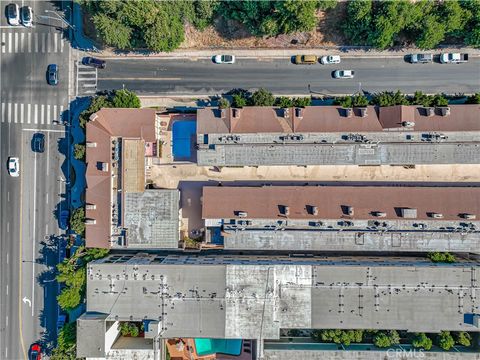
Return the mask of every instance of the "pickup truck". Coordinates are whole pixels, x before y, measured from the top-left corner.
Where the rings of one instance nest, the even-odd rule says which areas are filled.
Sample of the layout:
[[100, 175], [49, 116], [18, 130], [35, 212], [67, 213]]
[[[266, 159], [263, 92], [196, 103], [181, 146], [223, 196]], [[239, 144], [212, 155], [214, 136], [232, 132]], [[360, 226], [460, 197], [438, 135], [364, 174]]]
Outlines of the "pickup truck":
[[442, 53], [440, 56], [440, 62], [445, 64], [446, 63], [463, 63], [468, 62], [468, 54], [460, 53]]

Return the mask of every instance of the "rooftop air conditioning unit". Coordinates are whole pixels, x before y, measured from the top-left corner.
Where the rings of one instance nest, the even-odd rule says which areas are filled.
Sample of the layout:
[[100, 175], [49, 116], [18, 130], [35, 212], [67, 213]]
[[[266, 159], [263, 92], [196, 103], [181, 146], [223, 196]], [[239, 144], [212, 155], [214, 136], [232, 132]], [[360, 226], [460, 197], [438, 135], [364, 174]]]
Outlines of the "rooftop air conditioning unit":
[[346, 211], [349, 216], [353, 216], [354, 214], [354, 208], [351, 206], [347, 206]]
[[284, 206], [283, 211], [284, 209], [284, 214], [285, 216], [289, 216], [290, 215], [290, 211], [289, 206]]
[[220, 116], [222, 119], [226, 118], [226, 111], [225, 109], [221, 109], [220, 112]]
[[101, 165], [101, 171], [108, 172], [109, 168], [108, 164], [109, 166], [109, 164], [105, 162], [102, 162]]
[[318, 207], [316, 206], [312, 206], [312, 215], [317, 216], [319, 212], [318, 209]]
[[403, 127], [413, 127], [415, 126], [415, 122], [407, 121], [403, 121], [402, 124]]
[[417, 218], [417, 209], [411, 208], [402, 208], [401, 211], [401, 217], [406, 218]]

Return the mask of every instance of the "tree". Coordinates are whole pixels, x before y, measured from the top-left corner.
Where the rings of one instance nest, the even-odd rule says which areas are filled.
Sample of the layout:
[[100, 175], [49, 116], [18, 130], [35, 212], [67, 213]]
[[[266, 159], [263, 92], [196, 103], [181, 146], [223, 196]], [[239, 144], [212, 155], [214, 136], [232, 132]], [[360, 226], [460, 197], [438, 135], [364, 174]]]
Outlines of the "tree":
[[444, 350], [449, 350], [455, 345], [455, 341], [449, 331], [441, 331], [437, 338], [438, 346], [439, 346]]
[[373, 11], [372, 0], [353, 0], [347, 2], [347, 15], [345, 21], [342, 26], [344, 34], [351, 44], [356, 45], [367, 45], [367, 40], [372, 30], [372, 21]]
[[368, 106], [369, 102], [367, 98], [363, 95], [359, 95], [361, 94], [354, 96], [352, 100], [352, 103], [354, 107], [363, 107]]
[[122, 89], [124, 90], [116, 90], [114, 95], [112, 99], [112, 107], [117, 108], [140, 108], [141, 104], [139, 99], [137, 95], [133, 92], [126, 89]]
[[86, 124], [89, 120], [90, 116], [94, 113], [99, 111], [102, 108], [107, 108], [112, 107], [111, 101], [105, 96], [101, 95], [102, 96], [97, 96], [92, 98], [91, 102], [88, 108], [81, 113], [79, 117], [79, 123], [82, 128], [85, 128]]
[[246, 97], [242, 94], [234, 94], [233, 96], [232, 107], [237, 108], [241, 108], [247, 106], [247, 101]]
[[333, 342], [338, 344], [342, 344], [347, 346], [351, 343], [357, 343], [362, 342], [364, 330], [352, 330], [330, 329], [325, 330], [318, 330], [313, 332], [312, 335], [313, 338], [318, 341], [329, 342]]
[[310, 31], [315, 28], [316, 22], [315, 12], [317, 7], [318, 2], [314, 0], [305, 0], [301, 1], [295, 0], [283, 0], [274, 2], [275, 12], [278, 25], [278, 30], [282, 33], [288, 34], [293, 32], [302, 31]]
[[446, 33], [461, 32], [472, 15], [469, 11], [461, 6], [459, 1], [445, 1], [438, 5], [438, 11], [442, 20], [445, 25], [445, 29]]
[[466, 103], [467, 104], [480, 104], [480, 93], [475, 93], [467, 98]]
[[218, 101], [218, 106], [220, 109], [224, 109], [230, 107], [231, 104], [230, 103], [228, 99], [221, 97]]
[[298, 107], [302, 107], [311, 106], [312, 99], [309, 97], [301, 97], [293, 99], [293, 106]]
[[159, 2], [161, 7], [158, 15], [156, 21], [145, 29], [144, 36], [145, 43], [149, 49], [159, 52], [169, 52], [175, 50], [184, 40], [184, 27], [182, 19], [179, 14], [172, 14], [166, 9], [163, 7], [168, 6], [168, 2]]
[[132, 323], [131, 323], [129, 328], [130, 334], [133, 337], [137, 337], [139, 334], [139, 330], [136, 324]]
[[75, 209], [72, 213], [70, 217], [70, 228], [77, 234], [82, 236], [84, 235], [85, 227], [85, 211], [83, 207], [82, 207]]
[[419, 48], [424, 49], [431, 49], [435, 47], [445, 38], [446, 28], [445, 24], [441, 23], [437, 15], [429, 14], [424, 17], [421, 28], [421, 32], [419, 36], [416, 40], [416, 44]]
[[275, 98], [272, 94], [272, 93], [263, 88], [260, 88], [260, 89], [254, 92], [251, 97], [249, 102], [251, 106], [273, 106], [275, 102]]
[[457, 333], [456, 334], [456, 338], [455, 340], [457, 344], [468, 347], [471, 346], [471, 342], [472, 338], [470, 334], [466, 332], [462, 331]]
[[208, 26], [212, 24], [214, 16], [221, 2], [214, 0], [197, 0], [193, 2], [195, 15], [192, 21], [196, 28], [200, 30], [204, 30]]
[[125, 25], [121, 22], [104, 14], [97, 14], [93, 16], [93, 22], [101, 37], [105, 42], [108, 45], [116, 47], [120, 49], [125, 49], [131, 47], [130, 41], [132, 34], [133, 29]]
[[381, 107], [399, 105], [408, 105], [409, 103], [408, 99], [398, 90], [396, 93], [386, 91], [375, 94], [372, 99], [372, 103]]
[[319, 0], [317, 5], [317, 9], [325, 11], [325, 10], [332, 9], [336, 7], [338, 2], [337, 0]]
[[350, 96], [345, 96], [347, 97], [343, 97], [335, 98], [334, 103], [335, 105], [339, 105], [345, 108], [351, 108], [353, 103], [352, 101], [352, 97]]
[[287, 97], [281, 96], [283, 97], [278, 97], [275, 101], [275, 105], [281, 108], [286, 108], [293, 107], [294, 101], [291, 99]]
[[86, 149], [85, 144], [75, 144], [74, 147], [74, 158], [78, 160], [83, 160], [85, 156], [85, 151]]
[[82, 300], [82, 296], [81, 289], [74, 287], [65, 287], [57, 297], [58, 304], [62, 309], [66, 311], [70, 311], [76, 308], [80, 304]]
[[57, 336], [57, 345], [50, 356], [51, 360], [76, 360], [76, 322], [65, 324], [60, 330]]
[[392, 345], [400, 344], [400, 337], [397, 331], [395, 330], [392, 330], [388, 331], [380, 331], [376, 333], [375, 334], [373, 340], [374, 345], [378, 347], [384, 348], [393, 346]]
[[412, 345], [416, 348], [422, 348], [426, 350], [430, 350], [432, 346], [432, 340], [424, 333], [415, 333], [414, 337], [412, 341]]

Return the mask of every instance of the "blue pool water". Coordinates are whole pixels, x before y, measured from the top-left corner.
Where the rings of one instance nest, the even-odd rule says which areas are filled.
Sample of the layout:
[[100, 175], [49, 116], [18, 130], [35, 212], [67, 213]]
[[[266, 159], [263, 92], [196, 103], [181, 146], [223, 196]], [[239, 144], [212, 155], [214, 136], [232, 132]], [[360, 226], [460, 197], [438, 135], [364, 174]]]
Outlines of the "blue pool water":
[[240, 355], [242, 348], [242, 339], [217, 339], [199, 338], [195, 338], [195, 343], [196, 351], [199, 356], [209, 355], [211, 354], [220, 353], [237, 356]]
[[196, 133], [196, 121], [178, 121], [173, 124], [172, 131], [172, 152], [174, 160], [188, 160], [191, 156], [192, 138]]

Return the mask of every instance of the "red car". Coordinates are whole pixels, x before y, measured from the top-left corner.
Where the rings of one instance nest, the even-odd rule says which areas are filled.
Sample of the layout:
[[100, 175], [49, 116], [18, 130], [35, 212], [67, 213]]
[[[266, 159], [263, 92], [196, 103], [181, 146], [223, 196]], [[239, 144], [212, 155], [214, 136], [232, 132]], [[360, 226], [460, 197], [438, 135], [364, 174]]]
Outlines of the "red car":
[[41, 360], [41, 349], [40, 345], [35, 343], [36, 344], [32, 344], [30, 348], [30, 355], [29, 360]]

